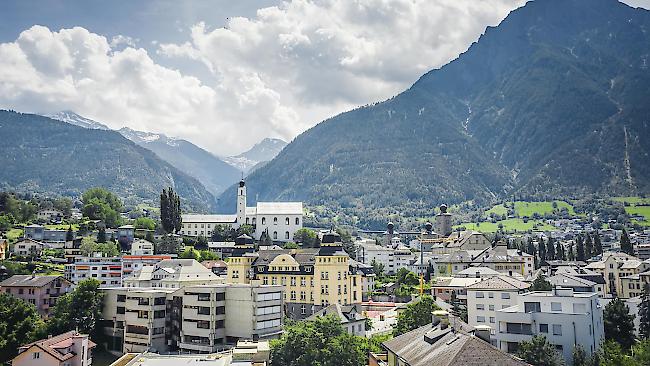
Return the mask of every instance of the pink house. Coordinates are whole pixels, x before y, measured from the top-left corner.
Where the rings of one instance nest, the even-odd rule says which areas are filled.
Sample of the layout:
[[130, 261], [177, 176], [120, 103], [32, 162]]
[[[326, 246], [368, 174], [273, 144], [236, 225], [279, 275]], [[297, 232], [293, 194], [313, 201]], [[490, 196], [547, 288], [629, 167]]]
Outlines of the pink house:
[[0, 283], [0, 291], [10, 294], [36, 306], [39, 313], [42, 317], [48, 317], [52, 308], [54, 307], [58, 298], [71, 290], [72, 283], [61, 276], [14, 275]]
[[91, 353], [96, 344], [89, 340], [88, 335], [80, 334], [75, 331], [70, 331], [56, 336], [34, 342], [20, 347], [19, 353], [12, 361], [12, 366], [89, 366], [93, 363]]

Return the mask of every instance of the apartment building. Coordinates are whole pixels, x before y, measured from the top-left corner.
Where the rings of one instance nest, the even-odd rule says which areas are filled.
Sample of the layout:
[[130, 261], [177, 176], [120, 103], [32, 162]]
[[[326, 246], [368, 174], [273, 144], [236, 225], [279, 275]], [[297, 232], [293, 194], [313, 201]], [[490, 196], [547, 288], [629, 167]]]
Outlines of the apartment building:
[[123, 279], [123, 283], [125, 287], [144, 287], [173, 288], [171, 289], [192, 285], [201, 285], [222, 283], [223, 279], [217, 276], [194, 259], [165, 259], [153, 265], [144, 266], [138, 271], [131, 276]]
[[121, 257], [103, 257], [100, 255], [92, 257], [83, 256], [74, 258], [74, 263], [69, 263], [65, 265], [64, 275], [66, 279], [76, 284], [86, 279], [91, 278], [100, 281], [102, 287], [118, 287], [122, 286], [122, 261]]
[[363, 302], [364, 277], [374, 276], [366, 270], [366, 266], [361, 267], [358, 262], [351, 259], [343, 249], [340, 236], [332, 231], [323, 235], [320, 248], [300, 250], [267, 250], [255, 252], [251, 238], [237, 238], [236, 243], [238, 247], [229, 259], [227, 283], [249, 283], [253, 280], [260, 280], [263, 284], [284, 286], [283, 298], [286, 304], [286, 311], [288, 316], [295, 319], [303, 319], [332, 304], [348, 305]]
[[593, 271], [602, 275], [605, 281], [607, 294], [613, 296], [623, 296], [624, 293], [621, 278], [638, 274], [647, 271], [650, 267], [650, 261], [642, 261], [635, 257], [621, 252], [605, 252], [600, 261], [590, 263], [584, 268]]
[[466, 287], [467, 297], [467, 305], [468, 323], [471, 327], [482, 325], [490, 326], [493, 336], [496, 332], [497, 325], [496, 320], [496, 311], [513, 306], [517, 301], [517, 295], [526, 291], [530, 286], [530, 284], [504, 275], [500, 275], [481, 280], [481, 281], [470, 285]]
[[12, 366], [40, 366], [44, 365], [53, 366], [90, 366], [92, 363], [92, 351], [96, 344], [89, 340], [88, 335], [79, 333], [75, 331], [70, 331], [56, 336], [43, 339], [21, 346], [18, 354], [11, 362]]
[[535, 335], [543, 335], [562, 355], [569, 366], [572, 361], [572, 353], [575, 345], [581, 345], [589, 356], [597, 351], [604, 340], [603, 309], [600, 303], [598, 293], [578, 293], [570, 289], [557, 288], [552, 291], [546, 292], [536, 291], [517, 295], [517, 304], [508, 308], [497, 310], [496, 319], [498, 329], [495, 335], [497, 347], [506, 352], [515, 353], [520, 342], [529, 340]]
[[257, 283], [249, 284], [220, 284], [183, 286], [179, 283], [180, 288], [145, 288], [129, 287], [105, 289], [106, 294], [103, 313], [105, 334], [110, 338], [106, 345], [111, 349], [126, 352], [139, 352], [150, 351], [154, 352], [211, 353], [229, 348], [240, 340], [248, 339], [253, 340], [275, 338], [282, 332], [283, 303], [281, 286], [268, 286]]
[[14, 275], [0, 283], [0, 291], [10, 294], [36, 306], [39, 314], [43, 317], [48, 317], [52, 308], [54, 307], [58, 298], [71, 290], [72, 283], [61, 276], [46, 276], [24, 275]]
[[138, 272], [146, 266], [154, 266], [160, 262], [164, 260], [171, 260], [173, 256], [169, 255], [124, 255], [121, 257], [122, 261], [122, 278], [126, 278], [131, 276]]
[[146, 240], [142, 239], [135, 239], [131, 245], [131, 255], [136, 256], [150, 256], [154, 255], [154, 244]]
[[572, 288], [574, 292], [594, 292], [599, 294], [599, 296], [604, 297], [606, 296], [604, 284], [589, 280], [583, 277], [581, 277], [564, 273], [558, 273], [546, 279], [555, 287], [568, 288]]

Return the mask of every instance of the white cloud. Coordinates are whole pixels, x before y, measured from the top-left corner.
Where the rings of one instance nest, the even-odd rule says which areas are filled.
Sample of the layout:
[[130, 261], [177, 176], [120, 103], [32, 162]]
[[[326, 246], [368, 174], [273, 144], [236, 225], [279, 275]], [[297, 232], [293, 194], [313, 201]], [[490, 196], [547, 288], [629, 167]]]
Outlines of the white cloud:
[[524, 0], [335, 0], [313, 1], [297, 0], [275, 7], [260, 9], [254, 18], [231, 18], [225, 28], [209, 29], [201, 23], [194, 26], [186, 43], [159, 45], [158, 52], [163, 56], [181, 60], [190, 59], [202, 62], [210, 69], [215, 79], [205, 82], [156, 63], [144, 49], [135, 47], [135, 41], [126, 36], [117, 36], [110, 40], [79, 27], [54, 31], [38, 25], [25, 30], [15, 42], [0, 44], [0, 106], [25, 111], [51, 112], [63, 109], [71, 109], [116, 128], [124, 126], [186, 138], [216, 153], [225, 154], [243, 150], [264, 137], [280, 137], [290, 139], [325, 118], [355, 106], [387, 98], [406, 88], [426, 71], [443, 65], [465, 50], [490, 25], [496, 25], [513, 9], [523, 4]]

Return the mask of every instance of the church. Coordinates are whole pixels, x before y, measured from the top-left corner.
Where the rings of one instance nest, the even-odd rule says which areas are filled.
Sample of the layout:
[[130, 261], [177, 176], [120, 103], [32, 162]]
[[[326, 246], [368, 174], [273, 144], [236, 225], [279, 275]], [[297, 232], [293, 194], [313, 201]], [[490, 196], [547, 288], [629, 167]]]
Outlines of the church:
[[254, 229], [254, 239], [259, 240], [264, 232], [274, 241], [283, 242], [293, 241], [293, 236], [295, 232], [303, 227], [303, 207], [302, 202], [259, 202], [253, 207], [247, 207], [246, 198], [246, 186], [243, 179], [239, 184], [237, 195], [237, 214], [225, 215], [204, 215], [188, 214], [182, 215], [181, 235], [211, 237], [212, 232], [218, 224], [236, 229], [243, 225], [251, 225]]

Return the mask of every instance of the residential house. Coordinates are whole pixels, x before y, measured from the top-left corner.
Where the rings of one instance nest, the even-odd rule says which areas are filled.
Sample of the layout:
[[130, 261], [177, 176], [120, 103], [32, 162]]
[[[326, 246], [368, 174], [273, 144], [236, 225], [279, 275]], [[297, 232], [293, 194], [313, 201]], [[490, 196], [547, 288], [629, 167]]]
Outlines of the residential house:
[[146, 240], [142, 239], [138, 239], [133, 241], [131, 245], [131, 255], [136, 256], [150, 256], [154, 255], [154, 244]]
[[27, 256], [35, 257], [39, 257], [41, 253], [44, 248], [44, 244], [43, 243], [30, 238], [25, 238], [15, 243], [12, 250], [12, 254], [15, 256], [29, 257]]
[[604, 297], [606, 296], [605, 290], [605, 286], [603, 283], [599, 283], [586, 279], [582, 277], [572, 275], [564, 273], [557, 273], [556, 275], [546, 278], [554, 287], [565, 288], [572, 288], [574, 292], [586, 292], [590, 293], [594, 292], [599, 294], [599, 296]]
[[531, 275], [534, 270], [534, 256], [515, 249], [508, 249], [505, 242], [500, 242], [494, 247], [490, 247], [482, 251], [472, 250], [462, 250], [440, 256], [436, 261], [435, 271], [437, 276], [448, 276], [456, 274], [471, 267], [487, 267], [506, 275], [513, 276], [518, 274], [526, 277]]
[[37, 219], [43, 221], [51, 222], [52, 221], [57, 221], [55, 222], [61, 221], [64, 215], [61, 211], [54, 209], [42, 209], [37, 212]]
[[600, 261], [590, 263], [584, 268], [593, 271], [602, 275], [606, 283], [606, 294], [613, 296], [622, 296], [623, 292], [623, 287], [621, 278], [647, 271], [650, 267], [650, 262], [642, 261], [635, 257], [621, 252], [605, 252]]
[[89, 338], [87, 334], [81, 334], [76, 331], [70, 331], [59, 335], [40, 340], [21, 346], [18, 351], [18, 355], [11, 361], [13, 366], [40, 366], [44, 365], [63, 366], [90, 366], [92, 363], [92, 351], [96, 345]]
[[131, 276], [122, 280], [125, 287], [142, 287], [177, 288], [192, 285], [202, 285], [223, 283], [223, 279], [217, 276], [194, 259], [165, 259], [154, 265], [143, 266], [141, 270], [135, 273]]
[[54, 307], [58, 298], [71, 290], [72, 282], [60, 276], [14, 275], [0, 283], [0, 291], [12, 295], [36, 306], [39, 314], [44, 317], [48, 317], [52, 308]]

